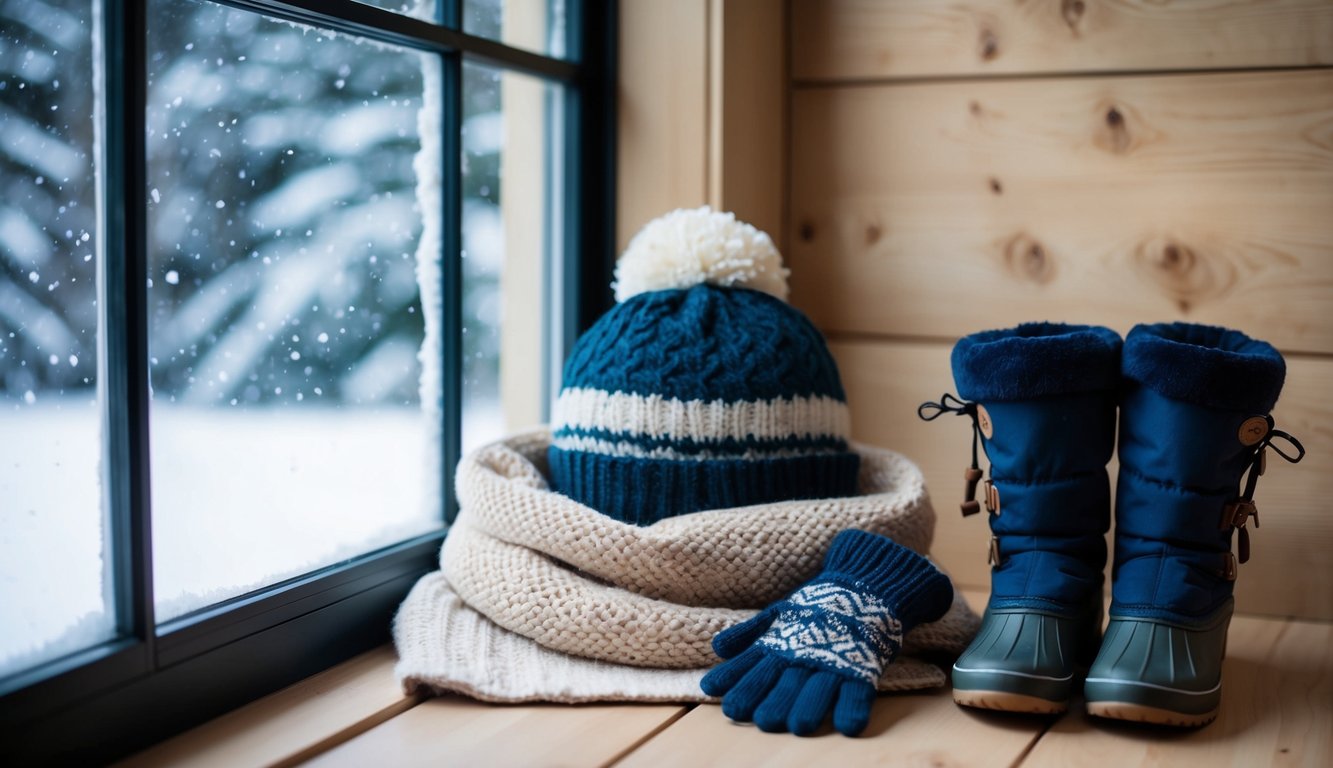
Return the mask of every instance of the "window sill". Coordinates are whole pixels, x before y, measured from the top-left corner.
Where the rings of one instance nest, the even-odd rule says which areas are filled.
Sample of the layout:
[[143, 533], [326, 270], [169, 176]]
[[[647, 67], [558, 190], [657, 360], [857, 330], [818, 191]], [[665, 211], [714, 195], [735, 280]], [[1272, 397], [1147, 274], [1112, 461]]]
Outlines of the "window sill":
[[159, 744], [120, 763], [129, 766], [186, 766], [291, 765], [315, 755], [413, 707], [420, 700], [404, 695], [392, 674], [396, 658], [391, 646], [385, 645], [360, 655]]

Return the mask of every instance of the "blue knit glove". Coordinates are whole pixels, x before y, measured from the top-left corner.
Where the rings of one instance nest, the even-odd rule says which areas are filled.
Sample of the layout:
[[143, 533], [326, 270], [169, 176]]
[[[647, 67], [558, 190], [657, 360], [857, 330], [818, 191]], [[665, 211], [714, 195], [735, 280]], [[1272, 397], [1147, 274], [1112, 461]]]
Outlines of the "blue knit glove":
[[761, 730], [806, 735], [814, 732], [832, 711], [834, 728], [851, 737], [865, 729], [876, 693], [876, 684], [886, 666], [898, 656], [904, 634], [918, 624], [942, 618], [952, 604], [953, 590], [948, 578], [923, 557], [885, 537], [857, 530], [845, 530], [836, 536], [825, 559], [824, 570], [785, 599], [770, 606], [751, 619], [716, 634], [712, 648], [725, 661], [707, 673], [700, 683], [705, 695], [722, 697], [722, 712], [735, 721], [754, 721]]

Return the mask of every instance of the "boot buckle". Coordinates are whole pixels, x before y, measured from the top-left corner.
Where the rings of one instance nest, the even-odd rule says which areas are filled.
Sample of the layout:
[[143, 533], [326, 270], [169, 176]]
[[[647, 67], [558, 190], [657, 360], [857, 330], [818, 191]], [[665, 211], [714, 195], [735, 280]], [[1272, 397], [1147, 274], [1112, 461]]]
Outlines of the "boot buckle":
[[991, 479], [986, 479], [984, 489], [985, 509], [992, 515], [998, 517], [1000, 514], [1000, 495], [997, 487]]
[[1219, 530], [1227, 530], [1231, 528], [1244, 528], [1252, 515], [1257, 520], [1257, 507], [1254, 501], [1250, 499], [1238, 499], [1224, 505], [1222, 519], [1219, 526]]
[[966, 517], [978, 513], [981, 507], [976, 500], [977, 485], [983, 476], [983, 471], [975, 467], [967, 467], [964, 472], [965, 484], [964, 500], [960, 506], [963, 516]]
[[988, 563], [992, 568], [999, 567], [1001, 563], [1001, 558], [998, 537], [993, 535], [990, 540], [988, 555]]

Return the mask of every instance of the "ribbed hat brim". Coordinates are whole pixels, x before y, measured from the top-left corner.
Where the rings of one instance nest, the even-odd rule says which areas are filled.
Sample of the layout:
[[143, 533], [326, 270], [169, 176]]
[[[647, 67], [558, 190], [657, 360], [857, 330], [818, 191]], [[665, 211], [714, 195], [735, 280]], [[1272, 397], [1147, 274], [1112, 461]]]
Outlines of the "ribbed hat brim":
[[549, 454], [551, 476], [558, 479], [557, 491], [608, 516], [638, 525], [647, 525], [672, 516], [713, 509], [719, 509], [790, 500], [842, 497], [855, 494], [860, 460], [856, 453], [842, 452], [781, 458], [695, 461], [642, 459], [551, 448]]

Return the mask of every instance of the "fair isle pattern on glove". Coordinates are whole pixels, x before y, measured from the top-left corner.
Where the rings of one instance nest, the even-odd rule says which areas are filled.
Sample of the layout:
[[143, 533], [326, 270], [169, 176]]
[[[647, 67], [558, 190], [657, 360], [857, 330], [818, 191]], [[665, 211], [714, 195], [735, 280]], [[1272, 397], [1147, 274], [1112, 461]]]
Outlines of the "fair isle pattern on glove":
[[757, 642], [777, 655], [793, 660], [810, 662], [874, 685], [883, 674], [885, 661], [895, 659], [902, 647], [903, 625], [882, 601], [863, 590], [850, 589], [837, 583], [816, 583], [804, 586], [790, 597], [773, 624]]
[[850, 528], [836, 535], [826, 556], [823, 570], [786, 599], [775, 603], [752, 618], [715, 635], [713, 649], [724, 661], [704, 676], [700, 686], [707, 695], [721, 697], [723, 713], [734, 720], [754, 722], [761, 730], [811, 734], [831, 715], [836, 730], [854, 737], [867, 727], [875, 696], [875, 683], [900, 650], [904, 633], [919, 624], [937, 619], [948, 610], [954, 595], [948, 578], [923, 557], [886, 537]]

